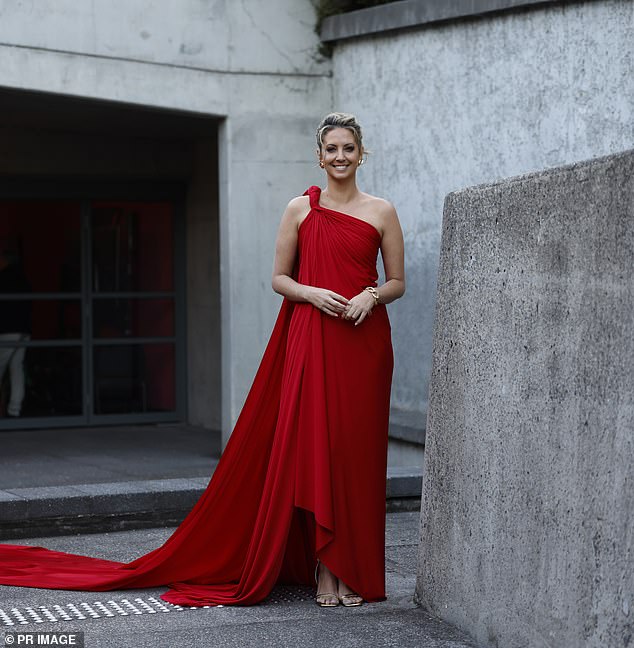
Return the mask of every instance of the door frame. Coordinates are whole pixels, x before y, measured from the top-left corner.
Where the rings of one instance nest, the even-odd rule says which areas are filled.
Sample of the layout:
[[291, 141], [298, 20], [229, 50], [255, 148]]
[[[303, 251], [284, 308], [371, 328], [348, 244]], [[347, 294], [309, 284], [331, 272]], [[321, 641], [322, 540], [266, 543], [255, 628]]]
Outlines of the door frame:
[[[0, 200], [28, 201], [39, 200], [80, 201], [81, 218], [80, 222], [82, 246], [82, 258], [81, 296], [77, 296], [82, 305], [82, 313], [86, 313], [90, 305], [90, 258], [92, 247], [90, 237], [90, 202], [105, 201], [148, 202], [172, 202], [174, 217], [174, 293], [175, 327], [174, 343], [175, 355], [175, 411], [166, 413], [94, 414], [94, 390], [89, 389], [92, 383], [93, 349], [91, 320], [82, 321], [82, 414], [73, 416], [0, 419], [0, 431], [6, 430], [174, 422], [185, 421], [187, 416], [186, 284], [185, 213], [187, 180], [171, 179], [161, 180], [142, 178], [110, 179], [86, 178], [70, 176], [57, 177], [47, 176], [0, 176]], [[68, 340], [38, 343], [31, 341], [23, 345], [27, 347], [44, 346], [68, 346]], [[55, 293], [48, 293], [47, 298], [55, 297]]]

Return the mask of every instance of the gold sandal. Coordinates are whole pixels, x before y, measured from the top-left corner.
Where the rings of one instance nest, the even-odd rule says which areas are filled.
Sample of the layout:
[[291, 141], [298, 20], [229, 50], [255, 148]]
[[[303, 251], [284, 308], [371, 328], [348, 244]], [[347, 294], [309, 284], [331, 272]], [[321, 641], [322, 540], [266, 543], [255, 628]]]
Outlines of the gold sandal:
[[[338, 595], [339, 601], [346, 607], [359, 606], [363, 604], [363, 599], [360, 595], [352, 593], [347, 594]], [[348, 600], [357, 599], [357, 598], [361, 600], [354, 602], [347, 602]]]
[[[338, 593], [332, 592], [323, 592], [316, 595], [316, 603], [322, 607], [335, 607], [339, 605], [339, 598]], [[315, 570], [315, 581], [318, 586], [318, 573], [320, 562], [318, 558], [317, 563]], [[336, 602], [333, 602], [332, 599], [325, 599], [322, 597], [334, 597]], [[330, 600], [330, 603], [325, 601]]]
[[[346, 607], [350, 607], [359, 606], [363, 604], [364, 600], [359, 594], [351, 592], [346, 594], [339, 594], [337, 591], [338, 600]], [[342, 582], [339, 578], [338, 583]], [[355, 600], [359, 598], [361, 600]]]

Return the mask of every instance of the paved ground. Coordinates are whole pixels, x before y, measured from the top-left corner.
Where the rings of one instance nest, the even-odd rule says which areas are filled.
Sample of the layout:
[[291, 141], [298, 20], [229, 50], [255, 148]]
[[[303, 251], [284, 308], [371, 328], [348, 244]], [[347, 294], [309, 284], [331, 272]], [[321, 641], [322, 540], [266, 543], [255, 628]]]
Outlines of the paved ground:
[[0, 454], [0, 490], [30, 487], [53, 487], [80, 484], [108, 483], [177, 478], [209, 477], [221, 452], [220, 432], [184, 425], [157, 425], [0, 431], [2, 450]]
[[[0, 587], [0, 629], [1, 633], [21, 631], [74, 630], [85, 631], [85, 648], [189, 648], [218, 646], [302, 648], [306, 646], [363, 647], [474, 648], [475, 644], [449, 625], [430, 616], [413, 603], [419, 518], [419, 512], [388, 513], [386, 539], [387, 601], [350, 608], [321, 608], [314, 603], [315, 590], [311, 588], [276, 588], [268, 599], [259, 605], [182, 609], [160, 602], [159, 595], [165, 588], [98, 593]], [[169, 528], [12, 541], [17, 544], [34, 544], [60, 550], [123, 561], [129, 561], [161, 544], [174, 529]], [[47, 615], [42, 606], [59, 621], [46, 621]], [[44, 621], [36, 624], [36, 616]], [[20, 614], [26, 622], [19, 623]]]

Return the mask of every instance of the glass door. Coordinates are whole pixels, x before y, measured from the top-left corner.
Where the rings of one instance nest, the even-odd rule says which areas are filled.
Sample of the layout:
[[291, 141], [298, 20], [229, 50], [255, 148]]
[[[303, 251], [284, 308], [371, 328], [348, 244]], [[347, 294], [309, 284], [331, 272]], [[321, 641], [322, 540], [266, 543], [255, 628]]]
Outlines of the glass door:
[[91, 283], [88, 298], [90, 303], [93, 389], [93, 416], [166, 413], [176, 411], [176, 306], [173, 208], [167, 203], [138, 203], [105, 202], [91, 204]]
[[85, 420], [86, 411], [83, 397], [84, 369], [82, 301], [81, 206], [77, 202], [16, 201], [0, 203], [0, 423], [4, 427], [20, 427], [19, 423], [27, 418], [35, 421], [55, 419], [62, 424], [80, 423]]
[[182, 233], [174, 202], [168, 201], [0, 201], [0, 428], [10, 428], [183, 420], [185, 382], [183, 322], [184, 310], [182, 283], [183, 277]]

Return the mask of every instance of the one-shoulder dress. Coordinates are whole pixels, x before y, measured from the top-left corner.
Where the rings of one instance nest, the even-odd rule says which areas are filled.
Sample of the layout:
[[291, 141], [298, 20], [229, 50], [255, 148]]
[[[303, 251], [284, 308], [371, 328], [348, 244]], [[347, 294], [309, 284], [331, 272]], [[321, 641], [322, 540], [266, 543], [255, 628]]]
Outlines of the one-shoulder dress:
[[[306, 302], [294, 302], [284, 298], [253, 382], [227, 444], [208, 485], [192, 510], [164, 544], [128, 564], [24, 545], [0, 544], [0, 585], [92, 591], [169, 586], [161, 598], [177, 605], [252, 605], [265, 599], [276, 584], [315, 585], [314, 570], [318, 559], [368, 602], [385, 601], [385, 521], [388, 426], [393, 360], [391, 329], [385, 304], [378, 304], [361, 324], [329, 315]], [[350, 299], [367, 286], [377, 286], [377, 260], [382, 236], [375, 227], [364, 219], [320, 206], [320, 187], [312, 186], [306, 191], [312, 207], [298, 229], [298, 252], [292, 276], [300, 283], [330, 289]]]

